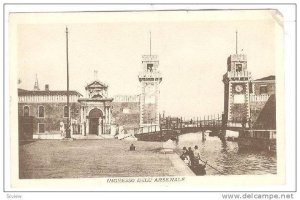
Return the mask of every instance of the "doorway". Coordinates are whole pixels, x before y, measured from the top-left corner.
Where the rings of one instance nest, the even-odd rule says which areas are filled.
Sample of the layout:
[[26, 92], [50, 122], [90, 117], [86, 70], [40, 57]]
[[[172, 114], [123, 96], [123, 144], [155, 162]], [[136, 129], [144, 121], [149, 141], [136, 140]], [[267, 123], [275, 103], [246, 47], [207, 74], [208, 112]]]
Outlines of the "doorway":
[[89, 123], [89, 134], [98, 135], [98, 128], [99, 122], [99, 118], [90, 118]]
[[102, 122], [103, 114], [101, 110], [97, 108], [93, 108], [89, 113], [89, 117], [88, 115], [89, 121], [89, 134], [94, 135], [98, 135], [102, 134], [103, 130], [103, 126]]

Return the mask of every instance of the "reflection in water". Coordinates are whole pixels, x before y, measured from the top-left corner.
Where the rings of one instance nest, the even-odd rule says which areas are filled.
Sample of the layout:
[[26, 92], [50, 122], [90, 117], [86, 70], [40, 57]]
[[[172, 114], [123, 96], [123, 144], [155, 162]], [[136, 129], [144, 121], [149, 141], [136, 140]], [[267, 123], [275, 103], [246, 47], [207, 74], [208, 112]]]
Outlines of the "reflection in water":
[[[206, 161], [207, 160], [209, 164], [225, 174], [232, 175], [255, 174], [255, 175], [262, 174], [276, 174], [276, 161], [276, 154], [272, 153], [259, 151], [239, 150], [237, 142], [222, 141], [217, 137], [211, 137], [207, 136], [205, 141], [202, 141], [202, 134], [196, 133], [192, 133], [179, 136], [178, 148], [182, 149], [184, 147], [192, 147], [192, 148], [196, 145], [198, 145], [201, 155], [201, 159]], [[208, 166], [206, 167], [207, 175], [220, 175], [220, 173]]]

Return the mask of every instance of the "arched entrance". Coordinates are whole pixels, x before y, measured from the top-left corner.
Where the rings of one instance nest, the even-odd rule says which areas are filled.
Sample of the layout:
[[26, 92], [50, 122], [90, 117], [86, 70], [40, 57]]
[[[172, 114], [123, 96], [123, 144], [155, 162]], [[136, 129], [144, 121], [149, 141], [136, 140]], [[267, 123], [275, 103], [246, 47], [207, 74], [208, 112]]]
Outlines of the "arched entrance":
[[89, 121], [89, 134], [98, 135], [102, 133], [103, 131], [103, 122], [102, 117], [103, 119], [103, 114], [101, 110], [97, 108], [93, 108], [89, 113], [89, 117], [88, 115]]

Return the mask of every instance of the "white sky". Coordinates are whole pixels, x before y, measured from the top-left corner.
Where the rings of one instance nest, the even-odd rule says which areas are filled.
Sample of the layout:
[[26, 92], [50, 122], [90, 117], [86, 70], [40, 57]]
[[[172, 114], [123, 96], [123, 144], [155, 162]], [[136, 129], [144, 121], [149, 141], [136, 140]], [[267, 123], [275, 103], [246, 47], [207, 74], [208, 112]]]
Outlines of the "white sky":
[[[22, 82], [18, 87], [32, 90], [37, 72], [41, 90], [45, 84], [50, 84], [50, 90], [66, 90], [66, 75], [65, 24], [69, 29], [69, 55], [70, 77], [70, 89], [75, 90], [85, 95], [84, 86], [94, 79], [93, 71], [98, 69], [98, 79], [109, 85], [109, 95], [124, 94], [139, 94], [140, 90], [137, 76], [142, 69], [141, 60], [142, 54], [149, 54], [149, 31], [152, 31], [152, 54], [158, 54], [160, 63], [159, 68], [163, 75], [163, 80], [160, 86], [161, 90], [160, 101], [160, 111], [165, 110], [167, 114], [188, 117], [195, 117], [210, 114], [221, 114], [223, 110], [224, 86], [222, 82], [222, 77], [226, 72], [226, 62], [229, 55], [235, 52], [235, 31], [238, 30], [238, 45], [248, 57], [248, 69], [253, 75], [254, 79], [275, 74], [275, 22], [272, 13], [265, 11], [221, 11], [217, 12], [207, 11], [199, 11], [195, 12], [152, 12], [148, 13], [138, 12], [131, 16], [129, 13], [99, 13], [85, 14], [73, 13], [77, 20], [71, 20], [66, 24], [71, 16], [56, 17], [56, 23], [52, 22], [26, 23], [18, 25], [17, 39], [19, 76]], [[36, 19], [43, 18], [46, 14], [39, 14]]]

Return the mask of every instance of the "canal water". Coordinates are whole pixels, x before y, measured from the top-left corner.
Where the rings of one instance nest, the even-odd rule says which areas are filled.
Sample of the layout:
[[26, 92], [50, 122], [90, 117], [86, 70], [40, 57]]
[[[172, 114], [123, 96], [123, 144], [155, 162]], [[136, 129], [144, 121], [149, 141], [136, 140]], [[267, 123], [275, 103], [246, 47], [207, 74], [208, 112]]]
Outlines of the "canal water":
[[[190, 133], [179, 136], [178, 148], [182, 149], [184, 147], [190, 147], [194, 148], [195, 144], [199, 147], [201, 154], [201, 159], [206, 161], [207, 160], [210, 165], [220, 171], [224, 174], [229, 175], [250, 175], [273, 174], [277, 174], [277, 164], [276, 155], [277, 154], [263, 151], [241, 151], [239, 150], [237, 142], [233, 142], [229, 141], [223, 142], [217, 137], [211, 137], [206, 134], [206, 140], [202, 142], [202, 134], [198, 133]], [[206, 175], [221, 175], [221, 173], [208, 166], [206, 166]]]

